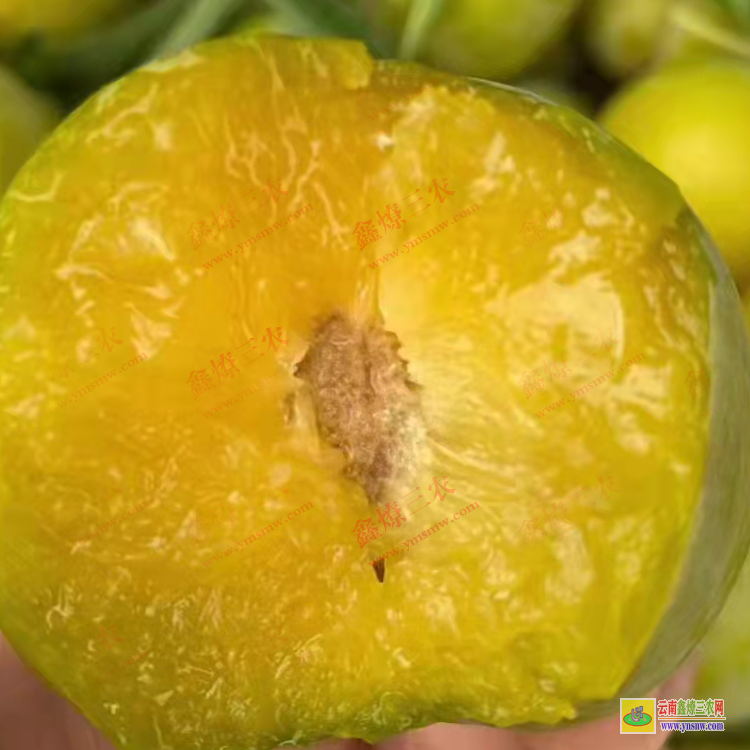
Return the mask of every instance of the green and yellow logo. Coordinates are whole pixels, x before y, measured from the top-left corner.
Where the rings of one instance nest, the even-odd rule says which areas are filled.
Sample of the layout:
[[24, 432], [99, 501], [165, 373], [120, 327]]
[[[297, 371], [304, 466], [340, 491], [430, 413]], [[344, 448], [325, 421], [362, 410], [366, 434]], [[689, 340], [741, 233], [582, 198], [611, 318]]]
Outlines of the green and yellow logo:
[[656, 734], [655, 718], [656, 712], [655, 698], [629, 699], [622, 698], [620, 702], [621, 706], [621, 725], [620, 734], [637, 733], [643, 733]]

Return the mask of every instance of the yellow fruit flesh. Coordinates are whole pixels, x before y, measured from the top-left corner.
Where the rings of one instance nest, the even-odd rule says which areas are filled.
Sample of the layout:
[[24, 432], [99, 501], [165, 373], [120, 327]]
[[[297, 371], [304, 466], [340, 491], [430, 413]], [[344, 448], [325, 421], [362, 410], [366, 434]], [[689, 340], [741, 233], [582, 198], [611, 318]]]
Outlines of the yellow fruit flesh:
[[[136, 745], [189, 743], [202, 732], [218, 747], [272, 747], [282, 740], [356, 735], [373, 742], [407, 727], [465, 719], [503, 725], [571, 719], [580, 702], [611, 698], [636, 665], [677, 583], [701, 487], [707, 424], [706, 388], [694, 402], [684, 378], [692, 368], [708, 372], [708, 272], [673, 185], [580, 117], [496, 88], [472, 94], [429, 86], [415, 97], [392, 64], [373, 65], [359, 45], [236, 39], [201, 48], [116, 83], [75, 115], [37, 155], [3, 206], [3, 332], [0, 521], [21, 543], [0, 534], [0, 624], [22, 654], [111, 734]], [[359, 520], [378, 516], [361, 485], [341, 476], [346, 460], [318, 432], [309, 385], [294, 373], [320, 327], [338, 312], [355, 331], [378, 326], [397, 335], [410, 378], [420, 386], [416, 457], [388, 489], [395, 501], [418, 487], [430, 505], [362, 548], [352, 531]], [[288, 195], [197, 250], [189, 239], [190, 224], [277, 178]], [[424, 198], [434, 178], [456, 192], [360, 251], [353, 226], [418, 189]], [[193, 398], [187, 378], [253, 336], [263, 357], [219, 389]], [[552, 361], [572, 366], [570, 378], [526, 399], [519, 383], [524, 373]], [[375, 270], [368, 264], [475, 203], [480, 209]], [[566, 523], [552, 520], [544, 538], [525, 539], [519, 527], [558, 499], [570, 505]], [[447, 527], [386, 562], [385, 581], [379, 584], [370, 562], [446, 518]], [[534, 413], [643, 353], [616, 377], [542, 418]], [[238, 244], [310, 202], [314, 209], [238, 254]], [[208, 419], [203, 411], [250, 386], [257, 395]], [[525, 220], [540, 221], [544, 210], [556, 214], [532, 245], [520, 235]], [[119, 375], [70, 404], [63, 396], [116, 369]], [[98, 526], [145, 500], [147, 507], [83, 544]], [[281, 528], [218, 560], [212, 560], [280, 518]], [[94, 359], [101, 327], [125, 342]], [[259, 339], [278, 325], [289, 342], [273, 353]], [[603, 475], [613, 475], [617, 492], [583, 491]], [[440, 501], [427, 486], [444, 475], [454, 492]], [[100, 620], [122, 639], [109, 647], [97, 640]], [[618, 341], [610, 354], [598, 348], [613, 325]], [[121, 373], [120, 366], [143, 351], [148, 360]], [[206, 269], [203, 264], [231, 248], [235, 255]]]

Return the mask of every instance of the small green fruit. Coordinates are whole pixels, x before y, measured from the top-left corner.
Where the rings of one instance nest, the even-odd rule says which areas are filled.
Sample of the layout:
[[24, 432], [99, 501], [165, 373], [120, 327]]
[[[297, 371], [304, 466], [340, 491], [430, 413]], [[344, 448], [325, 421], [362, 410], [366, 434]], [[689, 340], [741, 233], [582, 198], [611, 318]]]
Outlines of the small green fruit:
[[35, 33], [52, 36], [57, 36], [86, 30], [101, 22], [108, 20], [127, 9], [136, 5], [144, 0], [0, 0], [0, 41], [11, 42], [30, 34]]
[[[580, 0], [445, 0], [435, 24], [426, 34], [418, 54], [420, 58], [446, 70], [467, 75], [498, 79], [511, 77], [536, 62], [566, 27], [573, 13], [580, 4]], [[372, 20], [379, 25], [385, 24], [392, 29], [399, 30], [403, 28], [409, 13], [415, 4], [412, 0], [389, 0], [371, 6], [378, 9], [370, 13]]]
[[586, 20], [586, 43], [594, 59], [602, 71], [609, 75], [616, 76], [627, 75], [643, 65], [652, 57], [660, 32], [664, 27], [668, 10], [674, 0], [591, 0]]
[[738, 283], [742, 286], [750, 280], [750, 223], [746, 203], [750, 195], [750, 66], [740, 62], [717, 59], [707, 63], [695, 63], [672, 66], [627, 88], [610, 102], [601, 117], [601, 124], [674, 180], [715, 239]]

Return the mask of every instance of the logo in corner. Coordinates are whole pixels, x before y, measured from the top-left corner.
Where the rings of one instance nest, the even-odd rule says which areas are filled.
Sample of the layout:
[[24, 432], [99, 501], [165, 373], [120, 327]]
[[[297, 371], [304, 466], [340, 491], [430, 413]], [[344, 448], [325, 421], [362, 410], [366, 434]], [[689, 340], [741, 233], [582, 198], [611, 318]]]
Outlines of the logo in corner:
[[620, 711], [621, 721], [620, 734], [640, 733], [656, 734], [656, 723], [654, 718], [656, 714], [656, 698], [627, 699], [623, 697], [620, 701]]

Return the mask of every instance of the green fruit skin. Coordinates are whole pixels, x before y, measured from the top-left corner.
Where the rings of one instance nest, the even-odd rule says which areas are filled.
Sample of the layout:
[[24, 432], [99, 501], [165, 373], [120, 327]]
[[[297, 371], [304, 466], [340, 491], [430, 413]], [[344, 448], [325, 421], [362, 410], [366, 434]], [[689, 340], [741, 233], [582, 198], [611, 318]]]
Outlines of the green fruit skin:
[[39, 144], [58, 123], [61, 117], [53, 105], [40, 94], [29, 87], [7, 69], [0, 67], [0, 195], [5, 192], [16, 173], [36, 149]]
[[627, 88], [610, 101], [600, 118], [602, 125], [674, 180], [714, 238], [738, 284], [743, 288], [750, 279], [750, 220], [747, 207], [750, 196], [750, 65], [736, 61], [716, 59], [709, 62], [674, 65]]
[[[443, 69], [466, 75], [501, 79], [516, 75], [540, 58], [566, 27], [573, 13], [580, 4], [580, 0], [445, 0], [443, 8], [434, 26], [426, 34], [420, 52], [421, 58]], [[413, 0], [386, 0], [385, 2], [368, 4], [376, 8], [376, 22], [385, 24], [396, 30], [401, 30]]]

